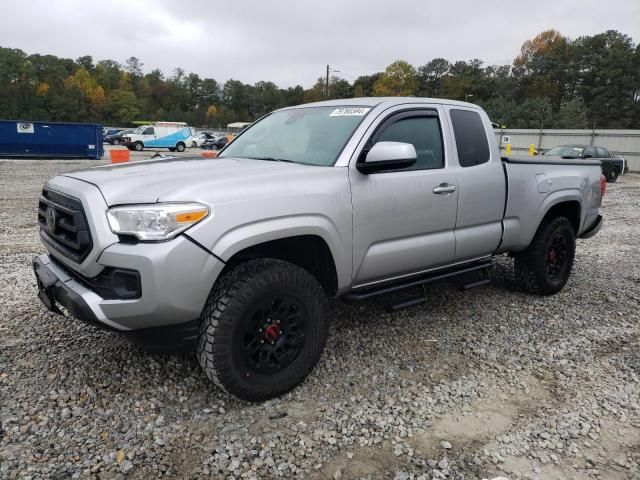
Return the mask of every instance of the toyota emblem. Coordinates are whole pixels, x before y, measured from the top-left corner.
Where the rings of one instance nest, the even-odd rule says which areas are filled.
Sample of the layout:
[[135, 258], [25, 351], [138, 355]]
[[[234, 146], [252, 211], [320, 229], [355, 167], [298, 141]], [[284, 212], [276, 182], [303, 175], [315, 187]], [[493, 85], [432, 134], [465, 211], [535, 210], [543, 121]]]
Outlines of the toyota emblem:
[[51, 233], [55, 232], [57, 220], [55, 211], [53, 208], [49, 206], [46, 211], [46, 224], [48, 229]]

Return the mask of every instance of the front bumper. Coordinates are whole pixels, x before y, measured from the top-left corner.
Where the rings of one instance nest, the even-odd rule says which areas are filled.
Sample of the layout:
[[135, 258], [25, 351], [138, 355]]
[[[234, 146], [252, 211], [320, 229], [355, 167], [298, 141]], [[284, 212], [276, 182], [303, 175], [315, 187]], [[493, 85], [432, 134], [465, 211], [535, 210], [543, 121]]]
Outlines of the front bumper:
[[[223, 263], [193, 243], [186, 236], [182, 235], [168, 242], [131, 244], [117, 243], [106, 248], [99, 256], [98, 263], [104, 267], [125, 268], [139, 271], [141, 282], [141, 296], [135, 299], [106, 299], [79, 281], [75, 274], [70, 274], [51, 255], [41, 255], [32, 260], [39, 288], [39, 297], [50, 310], [56, 311], [57, 305], [61, 305], [73, 316], [84, 322], [103, 328], [123, 333], [149, 348], [160, 347], [165, 342], [182, 344], [187, 340], [193, 341], [197, 335], [197, 321], [214, 282], [224, 267]], [[173, 348], [159, 348], [164, 350]]]
[[98, 317], [96, 312], [88, 304], [98, 296], [74, 280], [59, 266], [52, 262], [48, 255], [41, 255], [33, 258], [33, 266], [38, 285], [38, 296], [46, 307], [50, 310], [60, 314], [58, 304], [68, 310], [70, 314], [83, 322], [109, 329], [115, 329], [104, 316]]

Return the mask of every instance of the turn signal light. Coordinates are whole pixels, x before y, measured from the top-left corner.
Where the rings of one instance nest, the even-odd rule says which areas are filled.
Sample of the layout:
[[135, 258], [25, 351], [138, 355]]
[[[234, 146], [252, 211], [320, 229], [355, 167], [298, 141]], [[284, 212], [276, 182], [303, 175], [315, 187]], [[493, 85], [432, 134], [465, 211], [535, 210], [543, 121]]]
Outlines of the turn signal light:
[[203, 209], [204, 210], [199, 210], [195, 211], [178, 213], [176, 214], [175, 219], [177, 223], [194, 223], [204, 218], [208, 214], [207, 210]]

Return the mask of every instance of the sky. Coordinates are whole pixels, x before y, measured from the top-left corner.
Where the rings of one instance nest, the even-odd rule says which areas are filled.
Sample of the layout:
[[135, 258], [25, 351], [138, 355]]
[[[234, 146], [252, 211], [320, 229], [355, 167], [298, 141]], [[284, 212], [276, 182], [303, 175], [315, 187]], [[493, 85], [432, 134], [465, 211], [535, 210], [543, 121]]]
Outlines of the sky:
[[202, 0], [102, 0], [98, 1], [48, 0], [30, 0], [26, 2], [5, 1], [2, 5], [2, 25], [0, 29], [0, 46], [20, 49], [28, 53], [50, 54], [71, 59], [90, 54], [95, 60], [110, 59], [123, 63], [133, 55], [143, 61], [145, 73], [159, 67], [168, 76], [177, 67], [223, 82], [231, 78], [245, 82], [272, 81], [282, 88], [300, 84], [308, 89], [325, 73], [326, 63], [339, 72], [331, 73], [351, 81], [361, 75], [376, 73], [400, 57], [418, 67], [438, 56], [452, 61], [479, 58], [487, 64], [509, 64], [517, 55], [523, 42], [544, 30], [554, 28], [571, 38], [615, 29], [632, 37], [635, 43], [640, 42], [640, 0], [538, 0], [534, 2], [481, 0], [313, 0], [229, 0], [221, 2]]

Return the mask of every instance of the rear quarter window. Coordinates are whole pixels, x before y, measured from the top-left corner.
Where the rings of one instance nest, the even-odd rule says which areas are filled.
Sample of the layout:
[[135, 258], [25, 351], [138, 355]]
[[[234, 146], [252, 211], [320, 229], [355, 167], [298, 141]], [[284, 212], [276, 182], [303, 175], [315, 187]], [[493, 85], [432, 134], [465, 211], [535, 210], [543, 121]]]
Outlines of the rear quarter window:
[[462, 167], [469, 167], [482, 164], [488, 162], [490, 158], [490, 152], [487, 137], [482, 119], [478, 113], [473, 111], [467, 110], [451, 109], [450, 113], [457, 149], [459, 162]]

